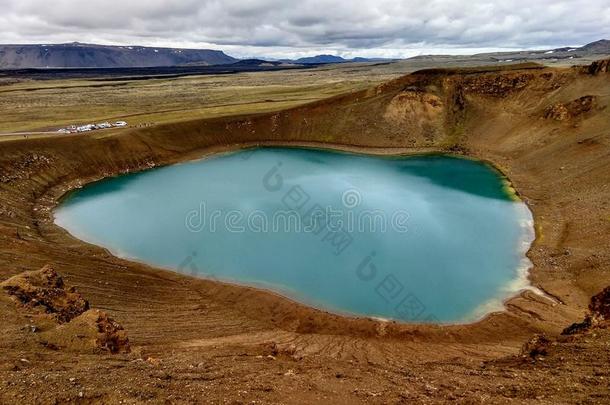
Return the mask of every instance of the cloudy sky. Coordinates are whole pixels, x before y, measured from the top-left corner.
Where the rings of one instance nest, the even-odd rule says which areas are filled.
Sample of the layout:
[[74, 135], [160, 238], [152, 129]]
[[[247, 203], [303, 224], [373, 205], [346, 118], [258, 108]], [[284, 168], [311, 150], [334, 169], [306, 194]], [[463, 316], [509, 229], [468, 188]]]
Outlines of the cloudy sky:
[[348, 57], [357, 56], [403, 57], [433, 53], [462, 54], [501, 49], [536, 49], [580, 45], [602, 38], [610, 38], [610, 0], [549, 1], [545, 0], [367, 0], [66, 0], [0, 0], [0, 43], [55, 43], [79, 41], [105, 44], [167, 46], [221, 49], [236, 57], [266, 56], [278, 58], [330, 53]]

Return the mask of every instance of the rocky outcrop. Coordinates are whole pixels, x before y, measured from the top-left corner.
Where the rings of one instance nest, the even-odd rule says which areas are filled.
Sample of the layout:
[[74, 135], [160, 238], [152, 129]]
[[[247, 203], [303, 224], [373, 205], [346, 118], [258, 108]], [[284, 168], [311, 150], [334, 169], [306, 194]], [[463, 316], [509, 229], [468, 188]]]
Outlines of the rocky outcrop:
[[589, 112], [595, 108], [597, 104], [597, 96], [587, 95], [566, 103], [556, 103], [546, 108], [544, 114], [544, 118], [559, 121], [567, 121], [583, 115]]
[[467, 93], [473, 93], [501, 98], [525, 88], [534, 78], [534, 74], [522, 73], [508, 73], [510, 74], [498, 75], [480, 75], [465, 77], [463, 83], [463, 90]]
[[52, 267], [47, 265], [40, 270], [22, 273], [7, 280], [0, 284], [1, 287], [20, 305], [36, 313], [41, 313], [46, 315], [61, 323], [65, 323], [80, 315], [89, 309], [89, 304], [75, 288], [66, 288], [62, 278]]
[[585, 332], [591, 329], [594, 323], [593, 319], [590, 315], [586, 315], [582, 322], [574, 323], [563, 330], [561, 334], [565, 336], [569, 335], [573, 335]]
[[581, 322], [573, 324], [563, 330], [562, 335], [572, 335], [589, 331], [589, 330], [597, 328], [608, 328], [610, 321], [610, 287], [606, 287], [603, 291], [591, 298], [589, 306], [589, 312], [585, 317], [585, 319]]
[[603, 73], [607, 73], [610, 72], [610, 59], [604, 59], [606, 60], [601, 60], [593, 62], [592, 64], [583, 68], [584, 72], [591, 75], [595, 75]]
[[525, 343], [521, 350], [521, 355], [525, 357], [530, 357], [534, 359], [540, 356], [546, 356], [552, 343], [550, 339], [543, 334], [533, 336], [529, 341]]
[[606, 287], [604, 290], [592, 298], [589, 307], [590, 312], [595, 316], [602, 319], [606, 321], [610, 321], [610, 287]]
[[16, 180], [25, 179], [29, 178], [32, 174], [45, 167], [48, 167], [53, 161], [47, 156], [35, 153], [30, 153], [21, 157], [21, 158], [10, 163], [10, 167], [5, 170], [0, 170], [0, 183], [10, 183]]
[[2, 289], [9, 294], [15, 303], [28, 314], [50, 319], [53, 326], [40, 335], [42, 346], [59, 349], [66, 348], [79, 351], [104, 351], [112, 353], [122, 353], [129, 352], [130, 348], [128, 337], [123, 327], [104, 312], [96, 309], [89, 309], [89, 302], [73, 287], [67, 289], [62, 278], [51, 266], [47, 265], [40, 270], [27, 272], [15, 276], [1, 283]]
[[43, 335], [45, 342], [55, 347], [62, 348], [84, 352], [91, 351], [105, 351], [113, 354], [130, 352], [130, 345], [127, 333], [122, 326], [104, 312], [96, 309], [91, 309], [66, 324], [60, 326]]
[[589, 306], [589, 312], [582, 322], [574, 323], [563, 330], [559, 339], [551, 339], [543, 334], [539, 334], [535, 335], [523, 345], [520, 353], [521, 357], [537, 360], [541, 357], [547, 356], [553, 347], [560, 343], [564, 343], [574, 340], [579, 335], [585, 334], [590, 331], [608, 328], [610, 321], [610, 287], [607, 287], [600, 293], [592, 297]]
[[444, 105], [442, 99], [437, 95], [418, 89], [406, 89], [394, 96], [387, 106], [383, 116], [386, 121], [401, 127], [405, 132], [415, 134], [421, 134], [426, 141], [430, 142], [443, 135], [440, 130], [444, 117]]

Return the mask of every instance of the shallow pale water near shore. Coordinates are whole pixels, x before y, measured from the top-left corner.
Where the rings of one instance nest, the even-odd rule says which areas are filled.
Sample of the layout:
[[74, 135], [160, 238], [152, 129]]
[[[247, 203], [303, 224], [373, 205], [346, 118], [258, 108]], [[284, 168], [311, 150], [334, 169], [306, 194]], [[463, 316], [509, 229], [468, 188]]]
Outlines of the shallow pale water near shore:
[[523, 203], [512, 200], [500, 175], [486, 164], [444, 156], [425, 156], [384, 158], [302, 149], [270, 149], [245, 151], [101, 181], [74, 192], [55, 212], [56, 222], [78, 238], [106, 247], [117, 255], [196, 275], [270, 289], [301, 302], [334, 312], [414, 322], [468, 322], [500, 308], [502, 301], [527, 285], [527, 250], [534, 236], [531, 213]]

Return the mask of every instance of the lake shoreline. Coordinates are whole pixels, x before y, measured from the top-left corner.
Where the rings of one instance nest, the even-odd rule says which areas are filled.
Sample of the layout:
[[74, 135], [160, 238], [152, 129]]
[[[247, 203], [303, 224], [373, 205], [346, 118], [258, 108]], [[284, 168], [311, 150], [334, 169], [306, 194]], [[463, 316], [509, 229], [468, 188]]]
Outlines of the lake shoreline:
[[[504, 184], [503, 191], [509, 200], [520, 201], [515, 195], [509, 181], [502, 172], [490, 163], [459, 155], [434, 151], [430, 151], [415, 153], [403, 150], [398, 153], [391, 149], [375, 150], [357, 150], [346, 145], [313, 145], [302, 146], [293, 144], [288, 147], [277, 144], [252, 147], [246, 146], [171, 165], [175, 167], [185, 163], [196, 163], [215, 158], [262, 149], [316, 151], [345, 154], [357, 157], [382, 157], [406, 159], [434, 156], [455, 159], [464, 159], [486, 167], [498, 176], [498, 180]], [[524, 243], [520, 241], [518, 250], [523, 256], [518, 267], [514, 269], [516, 276], [501, 288], [501, 294], [482, 303], [468, 316], [464, 315], [463, 319], [438, 322], [439, 325], [466, 325], [475, 323], [496, 312], [505, 311], [505, 303], [525, 290], [530, 290], [544, 297], [544, 294], [529, 283], [529, 269], [531, 265], [526, 255], [534, 239], [528, 232], [523, 231], [522, 239], [527, 242], [525, 249], [520, 246]], [[325, 305], [296, 292], [295, 287], [282, 287], [271, 282], [260, 281], [254, 284], [228, 278], [190, 274], [191, 276], [232, 285], [253, 288], [262, 292], [277, 295], [294, 303], [298, 303], [319, 311], [354, 319], [374, 319], [407, 324], [435, 324], [435, 322], [422, 322], [415, 320], [402, 320], [381, 314], [367, 315], [352, 311], [338, 309], [329, 304]], [[126, 253], [118, 248], [103, 247], [108, 243], [101, 242], [89, 232], [77, 231], [78, 225], [70, 226], [65, 215], [60, 219], [55, 212], [59, 206], [66, 203], [76, 190], [71, 190], [58, 199], [58, 205], [52, 209], [55, 224], [66, 230], [71, 236], [85, 243], [97, 245], [107, 250], [116, 257], [178, 273], [186, 274], [173, 266], [156, 264]], [[84, 185], [83, 187], [94, 185], [101, 187], [101, 183], [111, 178], [104, 179]], [[524, 203], [523, 208], [531, 219], [531, 213]], [[200, 265], [206, 268], [205, 262]], [[155, 171], [162, 168], [156, 166]]]

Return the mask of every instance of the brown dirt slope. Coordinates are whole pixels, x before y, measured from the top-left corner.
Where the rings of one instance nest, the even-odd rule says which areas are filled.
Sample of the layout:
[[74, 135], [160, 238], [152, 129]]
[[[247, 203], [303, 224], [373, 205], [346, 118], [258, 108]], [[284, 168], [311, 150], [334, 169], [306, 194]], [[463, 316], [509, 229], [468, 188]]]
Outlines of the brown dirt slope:
[[[50, 263], [96, 307], [105, 310], [126, 327], [133, 353], [113, 356], [74, 354], [45, 347], [26, 324], [32, 320], [16, 310], [8, 295], [0, 297], [2, 352], [6, 360], [0, 371], [0, 398], [7, 402], [16, 400], [112, 402], [125, 401], [222, 402], [281, 402], [368, 403], [464, 401], [610, 402], [608, 330], [587, 330], [569, 340], [554, 340], [565, 327], [582, 319], [591, 297], [610, 285], [610, 147], [610, 78], [603, 62], [586, 69], [553, 69], [527, 65], [505, 70], [421, 71], [371, 89], [275, 113], [182, 122], [113, 133], [0, 142], [0, 277], [4, 279]], [[117, 259], [103, 249], [80, 242], [53, 224], [51, 210], [68, 190], [92, 180], [246, 146], [272, 144], [323, 146], [380, 153], [448, 151], [491, 161], [508, 176], [534, 213], [538, 235], [529, 255], [534, 264], [531, 281], [549, 295], [545, 298], [527, 291], [507, 302], [505, 310], [472, 325], [435, 326], [403, 325], [364, 319], [349, 319], [308, 308], [265, 292], [196, 279]], [[548, 336], [550, 348], [544, 358], [518, 355], [524, 342], [540, 332]], [[556, 119], [549, 109], [561, 105], [574, 112]], [[596, 101], [581, 111], [582, 99]]]

